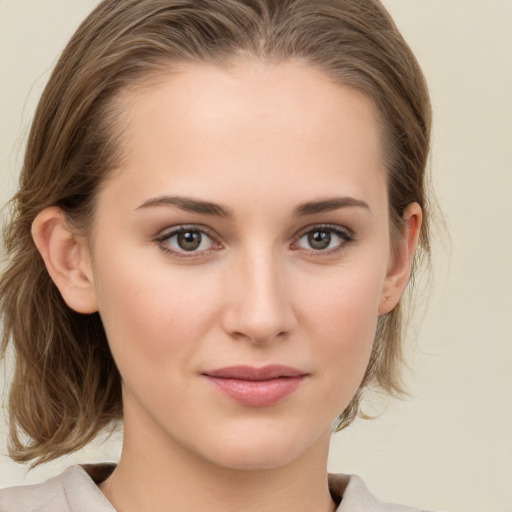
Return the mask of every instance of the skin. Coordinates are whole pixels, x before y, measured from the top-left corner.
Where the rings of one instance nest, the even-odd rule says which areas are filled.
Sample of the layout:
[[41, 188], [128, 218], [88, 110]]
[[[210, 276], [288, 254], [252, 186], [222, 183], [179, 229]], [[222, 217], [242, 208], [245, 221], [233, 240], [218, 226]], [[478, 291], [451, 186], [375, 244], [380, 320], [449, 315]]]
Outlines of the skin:
[[[295, 62], [273, 65], [250, 61], [227, 70], [207, 65], [187, 65], [149, 86], [123, 96], [126, 129], [121, 143], [128, 150], [122, 163], [102, 185], [90, 242], [70, 232], [63, 214], [56, 208], [45, 209], [34, 222], [33, 235], [50, 273], [69, 306], [84, 313], [99, 311], [123, 382], [125, 439], [120, 465], [101, 487], [116, 508], [124, 512], [152, 510], [295, 510], [334, 510], [328, 490], [326, 464], [332, 420], [344, 409], [359, 386], [369, 360], [378, 316], [393, 310], [405, 288], [421, 222], [421, 211], [417, 203], [407, 207], [401, 248], [393, 255], [390, 243], [386, 178], [376, 112], [371, 102], [360, 93], [337, 84], [318, 71]], [[269, 364], [287, 364], [307, 374], [296, 391], [274, 405], [263, 407], [246, 406], [221, 393], [203, 374], [211, 370], [241, 364], [259, 368]], [[161, 198], [178, 197], [214, 203], [229, 211], [229, 217], [188, 211]], [[203, 232], [199, 250], [182, 250], [171, 230], [184, 225]], [[344, 198], [346, 202], [321, 211], [296, 213], [302, 204]], [[308, 234], [319, 231], [332, 239], [327, 249], [312, 247]]]

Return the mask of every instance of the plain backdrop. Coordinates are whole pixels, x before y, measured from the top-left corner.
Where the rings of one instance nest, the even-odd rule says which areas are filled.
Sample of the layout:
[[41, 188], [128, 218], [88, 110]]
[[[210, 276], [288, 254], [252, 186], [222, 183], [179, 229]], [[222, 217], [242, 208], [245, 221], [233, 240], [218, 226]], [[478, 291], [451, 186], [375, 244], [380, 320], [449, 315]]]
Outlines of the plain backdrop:
[[[420, 327], [417, 321], [408, 341], [412, 370], [407, 377], [412, 398], [406, 401], [373, 400], [369, 407], [383, 413], [372, 422], [359, 420], [345, 431], [334, 436], [329, 466], [331, 471], [358, 473], [379, 498], [449, 512], [512, 512], [512, 61], [512, 0], [384, 0], [421, 63], [430, 85], [435, 114], [435, 128], [431, 168], [448, 234], [440, 228], [434, 244], [434, 269], [428, 302]], [[13, 192], [25, 140], [35, 104], [61, 49], [76, 27], [97, 2], [93, 0], [0, 0], [0, 200], [3, 204]], [[87, 461], [115, 460], [119, 453], [119, 434], [103, 444], [99, 442], [74, 455], [28, 472], [5, 456], [5, 419], [3, 413], [0, 422], [0, 487], [40, 481], [54, 475], [70, 464]]]

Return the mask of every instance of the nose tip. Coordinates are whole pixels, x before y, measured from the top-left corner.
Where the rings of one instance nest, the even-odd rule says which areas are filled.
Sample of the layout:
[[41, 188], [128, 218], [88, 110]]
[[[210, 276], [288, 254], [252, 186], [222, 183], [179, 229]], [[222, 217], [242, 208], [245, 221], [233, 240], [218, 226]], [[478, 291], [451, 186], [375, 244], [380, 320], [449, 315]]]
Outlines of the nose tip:
[[255, 344], [264, 344], [284, 339], [293, 329], [296, 322], [290, 297], [290, 291], [286, 281], [285, 274], [275, 261], [266, 261], [260, 260], [243, 266], [244, 271], [233, 279], [229, 288], [223, 319], [223, 329], [234, 338], [248, 340]]
[[256, 345], [260, 345], [276, 341], [286, 336], [286, 331], [273, 332], [269, 329], [266, 329], [260, 325], [256, 328], [252, 327], [253, 328], [236, 331], [232, 331], [231, 334], [235, 339], [246, 339], [252, 343]]

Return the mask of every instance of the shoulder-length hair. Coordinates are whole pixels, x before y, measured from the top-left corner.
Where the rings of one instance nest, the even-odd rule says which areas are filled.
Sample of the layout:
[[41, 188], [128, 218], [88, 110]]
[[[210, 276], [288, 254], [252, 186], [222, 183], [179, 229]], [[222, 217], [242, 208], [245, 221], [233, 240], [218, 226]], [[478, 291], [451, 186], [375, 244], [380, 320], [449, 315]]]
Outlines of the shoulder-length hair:
[[[86, 233], [94, 214], [96, 190], [122, 155], [118, 143], [122, 129], [117, 99], [122, 91], [139, 85], [181, 63], [211, 63], [225, 67], [240, 59], [253, 58], [275, 62], [295, 59], [322, 71], [336, 82], [357, 90], [369, 97], [378, 111], [388, 176], [389, 212], [392, 243], [398, 243], [404, 207], [413, 202], [420, 203], [424, 216], [416, 262], [429, 251], [428, 212], [425, 183], [425, 171], [429, 148], [431, 111], [426, 84], [417, 61], [379, 0], [104, 0], [81, 24], [62, 54], [40, 100], [31, 129], [20, 179], [19, 191], [12, 200], [12, 216], [3, 233], [9, 262], [0, 282], [0, 306], [3, 323], [2, 352], [11, 344], [15, 353], [15, 365], [8, 406], [13, 460], [44, 462], [84, 446], [104, 427], [122, 418], [121, 381], [98, 314], [82, 315], [68, 308], [51, 280], [31, 237], [31, 226], [37, 214], [50, 205], [61, 208], [72, 225]], [[402, 314], [400, 306], [379, 319], [372, 355], [360, 389], [338, 419], [335, 430], [344, 428], [357, 416], [363, 391], [374, 386], [396, 395], [403, 391], [399, 374], [402, 361]]]

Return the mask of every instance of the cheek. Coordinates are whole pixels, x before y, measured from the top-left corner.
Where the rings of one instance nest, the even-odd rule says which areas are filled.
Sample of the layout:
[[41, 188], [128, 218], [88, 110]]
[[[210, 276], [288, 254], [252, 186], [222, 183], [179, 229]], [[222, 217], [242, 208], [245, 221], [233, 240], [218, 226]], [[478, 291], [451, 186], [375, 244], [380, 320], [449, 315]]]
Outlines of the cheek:
[[357, 268], [353, 265], [349, 265], [335, 269], [327, 274], [321, 279], [314, 277], [303, 281], [302, 291], [296, 293], [303, 298], [303, 304], [301, 308], [307, 320], [330, 338], [340, 335], [348, 343], [352, 342], [357, 343], [359, 332], [365, 340], [370, 332], [373, 335], [377, 319], [385, 272], [384, 265], [372, 267], [363, 263]]
[[308, 293], [302, 295], [305, 299], [303, 311], [309, 311], [304, 320], [311, 337], [316, 340], [315, 349], [322, 366], [321, 370], [327, 377], [324, 383], [324, 394], [344, 408], [357, 389], [366, 370], [374, 342], [384, 271], [378, 266], [362, 266], [358, 271], [353, 267], [349, 270], [341, 269], [327, 281], [324, 286], [307, 286]]
[[115, 265], [102, 260], [101, 266], [96, 268], [96, 277], [95, 282], [100, 313], [114, 357], [122, 373], [124, 368], [134, 364], [139, 368], [150, 368], [167, 367], [179, 360], [188, 360], [194, 351], [194, 341], [200, 339], [209, 328], [216, 316], [214, 310], [218, 301], [213, 295], [215, 290], [203, 286], [201, 279], [194, 278], [191, 272], [170, 272], [168, 265], [151, 263], [146, 265], [143, 259], [135, 257], [132, 252], [131, 257], [119, 257], [110, 259]]

